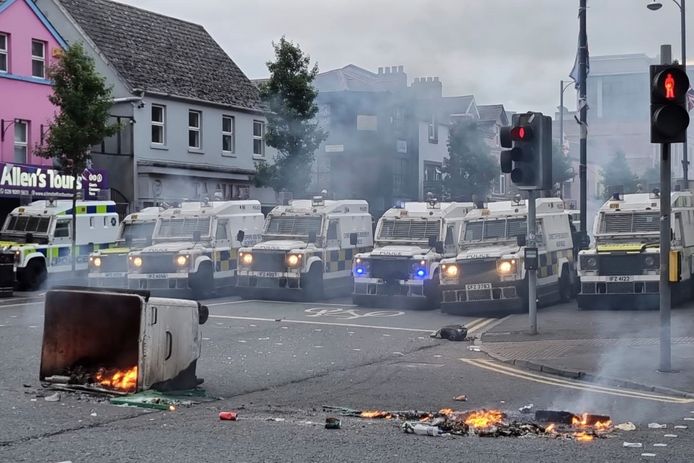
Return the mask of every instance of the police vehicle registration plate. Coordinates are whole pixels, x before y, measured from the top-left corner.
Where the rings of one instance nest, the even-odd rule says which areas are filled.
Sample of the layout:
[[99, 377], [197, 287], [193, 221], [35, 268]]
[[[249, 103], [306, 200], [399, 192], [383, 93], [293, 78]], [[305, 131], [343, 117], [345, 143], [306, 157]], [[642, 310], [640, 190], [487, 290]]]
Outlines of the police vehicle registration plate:
[[488, 290], [492, 289], [492, 284], [490, 283], [479, 283], [475, 284], [467, 284], [465, 289], [469, 291], [474, 290]]
[[611, 276], [606, 280], [609, 282], [629, 282], [633, 281], [633, 277], [631, 276]]
[[159, 273], [155, 274], [148, 274], [147, 277], [149, 279], [165, 279], [167, 278], [167, 274], [163, 273]]

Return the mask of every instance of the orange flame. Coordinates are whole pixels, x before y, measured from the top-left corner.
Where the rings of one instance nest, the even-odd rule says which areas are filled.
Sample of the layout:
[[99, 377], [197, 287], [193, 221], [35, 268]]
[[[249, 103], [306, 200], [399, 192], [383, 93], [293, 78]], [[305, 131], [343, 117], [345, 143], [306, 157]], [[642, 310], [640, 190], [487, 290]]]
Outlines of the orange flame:
[[109, 376], [106, 370], [102, 368], [95, 375], [96, 380], [103, 386], [112, 389], [129, 392], [131, 391], [135, 391], [137, 387], [138, 371], [137, 365], [127, 370], [119, 370]]
[[451, 416], [454, 412], [454, 410], [450, 408], [444, 408], [440, 410], [439, 410], [438, 414], [441, 415], [447, 416]]
[[483, 410], [474, 412], [468, 416], [465, 420], [465, 424], [471, 427], [476, 428], [488, 428], [491, 426], [499, 423], [503, 420], [504, 416], [502, 412], [497, 410]]
[[572, 426], [582, 428], [591, 427], [595, 429], [600, 431], [609, 430], [612, 426], [611, 420], [603, 421], [598, 421], [591, 425], [588, 424], [588, 414], [584, 413], [580, 418], [576, 417], [572, 418]]
[[545, 432], [547, 433], [551, 433], [554, 432], [555, 426], [555, 425], [556, 424], [552, 423], [545, 428]]
[[593, 440], [594, 438], [593, 436], [584, 432], [578, 432], [574, 434], [575, 439], [580, 442], [588, 442]]
[[364, 418], [383, 419], [389, 419], [392, 417], [391, 414], [385, 411], [373, 410], [369, 411], [363, 411], [360, 413], [360, 417]]

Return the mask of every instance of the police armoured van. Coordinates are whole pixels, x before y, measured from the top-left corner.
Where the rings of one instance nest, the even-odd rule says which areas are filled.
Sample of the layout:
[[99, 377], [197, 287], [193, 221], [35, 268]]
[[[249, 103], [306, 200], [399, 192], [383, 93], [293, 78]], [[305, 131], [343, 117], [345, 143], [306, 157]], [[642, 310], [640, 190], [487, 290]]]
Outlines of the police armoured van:
[[[72, 200], [41, 200], [14, 209], [6, 219], [0, 235], [0, 247], [4, 247], [15, 253], [16, 276], [20, 289], [37, 290], [49, 275], [70, 277], [72, 268]], [[81, 273], [87, 270], [89, 256], [94, 250], [110, 246], [117, 239], [119, 227], [119, 219], [114, 201], [76, 201], [76, 270]]]
[[320, 195], [310, 200], [293, 200], [288, 205], [275, 207], [267, 217], [261, 242], [252, 247], [244, 247], [239, 252], [238, 291], [244, 297], [289, 297], [296, 296], [314, 300], [326, 295], [349, 294], [353, 290], [352, 261], [355, 254], [372, 249], [373, 243], [372, 218], [368, 211], [368, 204], [362, 200], [325, 200]]
[[426, 202], [407, 202], [386, 212], [377, 223], [374, 251], [356, 254], [353, 264], [354, 286], [353, 300], [355, 304], [367, 306], [393, 304], [432, 309], [440, 307], [439, 263], [442, 258], [453, 257], [457, 254], [458, 240], [464, 217], [473, 207], [472, 203], [440, 202], [432, 199]]
[[[459, 252], [455, 258], [441, 260], [442, 311], [450, 313], [463, 313], [482, 309], [499, 310], [524, 310], [527, 306], [527, 282], [525, 266], [525, 246], [527, 227], [527, 200], [517, 200], [491, 203], [485, 207], [470, 211], [465, 218]], [[574, 263], [572, 235], [569, 215], [565, 213], [563, 201], [557, 198], [536, 199], [537, 223], [536, 241], [538, 250], [537, 293], [540, 304], [569, 300], [573, 296], [576, 274]]]
[[157, 207], [149, 207], [125, 217], [121, 223], [116, 244], [112, 247], [95, 251], [89, 257], [89, 270], [88, 277], [89, 285], [94, 287], [123, 288], [127, 287], [128, 257], [129, 252], [151, 245], [154, 228], [157, 218], [164, 209]]
[[[660, 240], [660, 196], [658, 192], [620, 195], [615, 193], [599, 210], [593, 227], [595, 242], [591, 249], [580, 251], [579, 258], [580, 291], [577, 300], [580, 309], [655, 309], [659, 308]], [[691, 191], [672, 192], [671, 201], [672, 210], [671, 221], [672, 234], [669, 277], [672, 287], [672, 298], [675, 303], [688, 299], [692, 296], [692, 273], [694, 265], [694, 200]]]
[[161, 213], [154, 228], [152, 245], [128, 254], [129, 269], [128, 282], [129, 289], [140, 289], [163, 293], [192, 293], [198, 299], [207, 297], [217, 289], [234, 287], [237, 264], [237, 252], [240, 246], [253, 244], [259, 240], [264, 221], [259, 200], [185, 202], [178, 208], [170, 208]]

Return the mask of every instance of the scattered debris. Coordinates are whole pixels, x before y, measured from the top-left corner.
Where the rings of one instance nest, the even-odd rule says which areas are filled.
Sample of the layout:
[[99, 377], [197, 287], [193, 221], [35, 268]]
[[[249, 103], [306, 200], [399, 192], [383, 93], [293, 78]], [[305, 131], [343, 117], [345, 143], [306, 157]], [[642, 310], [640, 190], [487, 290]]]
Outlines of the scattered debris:
[[111, 404], [159, 410], [168, 410], [173, 411], [171, 407], [188, 407], [201, 402], [215, 400], [212, 398], [208, 397], [206, 391], [200, 388], [191, 389], [167, 393], [154, 390], [147, 390], [137, 393], [125, 396], [115, 397], [110, 399]]
[[275, 422], [283, 422], [287, 420], [284, 418], [275, 418], [271, 417], [269, 418], [268, 418], [264, 421]]
[[337, 418], [333, 417], [327, 417], [326, 419], [325, 428], [328, 429], [340, 429], [341, 427], [341, 420]]
[[651, 423], [649, 423], [648, 426], [649, 429], [662, 429], [667, 428], [667, 424]]
[[623, 445], [623, 447], [634, 448], [642, 448], [644, 444], [640, 443], [624, 442]]
[[439, 338], [446, 339], [452, 341], [464, 341], [467, 339], [467, 335], [468, 331], [466, 327], [462, 325], [448, 325], [443, 327], [430, 336], [434, 338]]
[[33, 386], [30, 384], [25, 384], [27, 383], [23, 384], [23, 387], [26, 388], [30, 388]]
[[90, 413], [90, 416], [95, 417], [97, 417], [97, 413], [94, 411]]
[[676, 438], [679, 436], [675, 434], [665, 434], [664, 437], [669, 438]]
[[477, 352], [481, 352], [481, 348], [479, 346], [475, 345], [472, 345], [468, 347], [469, 352], [470, 351]]
[[615, 426], [615, 429], [618, 429], [622, 431], [632, 431], [636, 430], [636, 426], [631, 422], [624, 422], [626, 423], [622, 423]]
[[454, 399], [452, 400], [459, 401], [467, 401], [468, 399], [466, 395], [461, 395], [454, 397]]
[[519, 412], [524, 414], [528, 414], [531, 413], [532, 409], [534, 408], [534, 404], [529, 404], [519, 408]]
[[443, 431], [437, 426], [430, 425], [426, 425], [421, 423], [405, 422], [402, 426], [403, 431], [406, 433], [421, 435], [438, 436], [444, 435]]
[[49, 396], [44, 397], [44, 400], [48, 402], [57, 402], [61, 400], [61, 394], [58, 392], [55, 393]]
[[644, 457], [654, 457], [657, 455], [653, 453], [642, 453], [641, 456]]
[[685, 417], [684, 420], [687, 421], [694, 421], [694, 418], [690, 417]]
[[232, 411], [223, 411], [219, 413], [219, 418], [220, 420], [231, 421], [236, 421], [237, 419], [237, 413]]
[[563, 411], [537, 410], [535, 413], [535, 418], [537, 421], [544, 422], [570, 425], [572, 421], [577, 416], [574, 414], [569, 412]]
[[655, 447], [667, 447], [667, 444], [665, 443], [656, 443], [652, 445]]
[[675, 424], [674, 429], [688, 429], [688, 426], [684, 425], [676, 425]]

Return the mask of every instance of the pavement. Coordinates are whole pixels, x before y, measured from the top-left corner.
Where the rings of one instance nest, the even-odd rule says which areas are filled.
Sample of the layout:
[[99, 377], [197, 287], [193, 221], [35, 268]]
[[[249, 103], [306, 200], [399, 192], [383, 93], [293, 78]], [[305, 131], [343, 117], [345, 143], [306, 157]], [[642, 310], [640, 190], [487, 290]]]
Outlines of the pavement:
[[[454, 342], [430, 337], [431, 332], [447, 324], [465, 324], [475, 337], [487, 330], [494, 332], [514, 319], [459, 317], [436, 312], [357, 308], [344, 299], [313, 303], [246, 301], [231, 297], [202, 301], [210, 307], [210, 318], [202, 328], [203, 344], [197, 374], [205, 379], [204, 388], [214, 400], [168, 412], [113, 406], [101, 397], [65, 392], [57, 403], [44, 400], [52, 391], [43, 388], [37, 378], [43, 319], [42, 295], [21, 295], [0, 302], [0, 349], [3, 373], [0, 377], [0, 462], [149, 462], [232, 461], [236, 462], [469, 461], [488, 463], [503, 461], [573, 462], [635, 461], [693, 462], [694, 400], [677, 394], [647, 392], [624, 387], [598, 386], [590, 382], [531, 371], [491, 359], [468, 342]], [[419, 410], [495, 408], [517, 415], [520, 407], [533, 403], [535, 409], [556, 409], [609, 414], [615, 422], [633, 421], [637, 429], [629, 432], [616, 431], [608, 438], [585, 443], [569, 440], [543, 438], [440, 438], [404, 434], [399, 422], [343, 418], [342, 430], [326, 430], [324, 405], [362, 409]], [[239, 421], [219, 421], [219, 411], [238, 410]], [[624, 448], [623, 442], [641, 442], [641, 448]], [[651, 421], [667, 425], [666, 429], [649, 429]], [[453, 400], [463, 393], [468, 397], [467, 403]], [[574, 307], [556, 308], [570, 314]]]
[[482, 335], [480, 344], [482, 350], [495, 359], [524, 368], [572, 378], [577, 378], [614, 385], [694, 397], [694, 305], [690, 304], [672, 311], [672, 337], [671, 372], [660, 372], [659, 311], [578, 311], [573, 303], [541, 309], [538, 313], [538, 335], [528, 334], [529, 324], [528, 315], [511, 315]]

